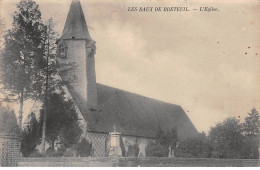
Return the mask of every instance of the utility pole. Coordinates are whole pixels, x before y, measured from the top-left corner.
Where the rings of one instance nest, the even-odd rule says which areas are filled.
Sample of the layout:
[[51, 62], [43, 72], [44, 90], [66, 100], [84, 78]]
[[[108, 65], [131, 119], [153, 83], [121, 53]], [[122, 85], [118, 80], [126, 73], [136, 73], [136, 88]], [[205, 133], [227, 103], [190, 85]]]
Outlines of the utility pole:
[[48, 84], [49, 68], [49, 56], [50, 52], [49, 48], [50, 44], [50, 36], [49, 38], [50, 30], [49, 25], [46, 26], [47, 32], [47, 56], [46, 63], [47, 61], [46, 72], [46, 80], [45, 84], [46, 82], [45, 93], [45, 100], [44, 98], [45, 106], [43, 118], [43, 122], [42, 137], [42, 144], [41, 153], [44, 154], [45, 154], [45, 150], [46, 134], [46, 121], [47, 117], [48, 101]]
[[19, 120], [18, 124], [21, 129], [22, 129], [22, 125], [23, 111], [23, 99], [24, 101], [23, 97], [24, 93], [23, 86], [20, 94], [20, 104], [19, 115], [18, 120]]

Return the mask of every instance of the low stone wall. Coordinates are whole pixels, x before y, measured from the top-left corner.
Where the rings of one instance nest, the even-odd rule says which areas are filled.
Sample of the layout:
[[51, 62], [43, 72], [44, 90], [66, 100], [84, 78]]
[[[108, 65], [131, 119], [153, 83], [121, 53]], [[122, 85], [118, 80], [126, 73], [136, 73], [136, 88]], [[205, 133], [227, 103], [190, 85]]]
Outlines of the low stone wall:
[[40, 158], [20, 158], [18, 162], [18, 166], [25, 167], [112, 167], [113, 165], [112, 161], [110, 158], [106, 157], [86, 157], [82, 158], [76, 157], [58, 157], [60, 158], [54, 157], [44, 157]]
[[260, 160], [238, 159], [221, 159], [201, 158], [170, 158], [164, 157], [166, 158], [120, 158], [119, 162], [119, 166], [124, 167], [135, 167], [139, 166], [144, 167], [259, 167], [260, 165]]
[[17, 166], [18, 164], [18, 159], [20, 151], [20, 138], [15, 134], [10, 134], [0, 133], [0, 166], [4, 166], [6, 167], [13, 166]]
[[185, 158], [117, 158], [117, 160], [112, 160], [114, 159], [106, 157], [102, 157], [74, 158], [70, 157], [54, 158], [48, 157], [50, 158], [23, 158], [19, 159], [18, 166], [35, 167], [110, 167], [114, 166], [127, 167], [139, 167], [137, 166], [146, 167], [256, 167], [260, 166], [260, 160], [230, 159], [207, 159]]

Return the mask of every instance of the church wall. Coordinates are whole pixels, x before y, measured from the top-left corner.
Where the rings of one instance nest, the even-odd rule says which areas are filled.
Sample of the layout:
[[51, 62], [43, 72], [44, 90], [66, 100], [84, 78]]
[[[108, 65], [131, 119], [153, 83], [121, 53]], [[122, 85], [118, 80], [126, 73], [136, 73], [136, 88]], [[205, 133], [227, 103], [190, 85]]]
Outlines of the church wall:
[[[94, 157], [104, 157], [108, 155], [108, 153], [107, 153], [109, 149], [108, 143], [110, 143], [110, 138], [108, 133], [89, 132], [87, 132], [87, 137], [92, 143], [92, 147], [94, 151]], [[128, 146], [131, 145], [135, 144], [137, 140], [137, 142], [140, 149], [139, 154], [139, 156], [145, 156], [145, 149], [149, 142], [153, 142], [155, 140], [151, 138], [138, 137], [132, 136], [128, 136], [122, 135], [122, 139], [124, 143], [124, 146], [126, 150], [126, 154], [128, 150]]]
[[140, 149], [139, 152], [139, 156], [145, 156], [145, 149], [146, 147], [149, 143], [154, 141], [154, 139], [150, 138], [139, 137], [131, 136], [125, 136], [123, 135], [122, 137], [126, 151], [126, 154], [128, 150], [128, 146], [131, 145], [135, 144], [137, 142], [138, 145]]
[[110, 140], [109, 139], [109, 134], [107, 133], [101, 133], [91, 132], [87, 132], [87, 139], [91, 141], [89, 142], [92, 142], [92, 148], [94, 153], [93, 154], [94, 157], [105, 157], [106, 155], [105, 151], [106, 149], [106, 141]]

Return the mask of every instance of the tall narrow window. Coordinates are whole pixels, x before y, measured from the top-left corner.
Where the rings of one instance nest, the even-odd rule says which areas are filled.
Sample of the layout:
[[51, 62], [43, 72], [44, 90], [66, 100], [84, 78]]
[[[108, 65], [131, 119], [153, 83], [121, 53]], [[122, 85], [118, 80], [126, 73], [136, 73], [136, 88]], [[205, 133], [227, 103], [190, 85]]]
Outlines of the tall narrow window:
[[62, 58], [67, 58], [68, 57], [67, 46], [66, 48], [64, 44], [62, 41], [59, 45], [59, 50], [58, 48], [59, 52], [59, 56]]
[[60, 52], [64, 52], [64, 46], [62, 42], [60, 45]]

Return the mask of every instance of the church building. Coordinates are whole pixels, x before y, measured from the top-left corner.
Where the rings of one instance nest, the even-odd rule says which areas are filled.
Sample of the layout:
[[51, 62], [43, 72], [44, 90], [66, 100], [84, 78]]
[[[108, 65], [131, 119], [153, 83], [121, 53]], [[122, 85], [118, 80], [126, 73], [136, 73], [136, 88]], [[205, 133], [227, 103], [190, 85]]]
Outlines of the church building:
[[198, 132], [184, 111], [181, 106], [164, 102], [108, 86], [96, 82], [95, 63], [96, 43], [90, 36], [82, 8], [79, 0], [72, 0], [70, 8], [62, 35], [58, 40], [57, 58], [61, 68], [59, 72], [62, 79], [70, 82], [66, 87], [69, 94], [75, 103], [81, 119], [81, 123], [83, 131], [83, 135], [92, 142], [94, 156], [103, 157], [108, 155], [109, 145], [109, 132], [112, 132], [115, 124], [117, 128], [117, 131], [121, 133], [126, 150], [129, 145], [137, 142], [140, 149], [139, 155], [145, 156], [145, 148], [149, 142], [154, 142], [159, 128], [164, 132], [168, 132], [175, 128], [177, 129], [178, 139], [181, 141], [187, 138], [196, 136]]

